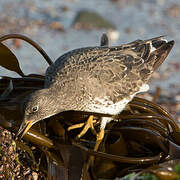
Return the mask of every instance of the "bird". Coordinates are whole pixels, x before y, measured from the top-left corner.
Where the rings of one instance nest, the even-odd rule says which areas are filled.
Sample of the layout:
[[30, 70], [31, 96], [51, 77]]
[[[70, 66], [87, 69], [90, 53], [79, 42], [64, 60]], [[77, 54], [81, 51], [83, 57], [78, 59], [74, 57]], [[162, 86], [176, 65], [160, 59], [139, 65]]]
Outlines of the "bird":
[[[126, 106], [133, 98], [137, 94], [143, 92], [148, 91], [149, 87], [148, 82], [153, 73], [164, 61], [174, 45], [174, 40], [168, 41], [162, 36], [157, 37], [145, 40], [135, 40], [135, 41], [117, 46], [109, 46], [107, 34], [103, 34], [101, 40], [101, 45], [99, 46], [79, 48], [68, 52], [59, 57], [56, 61], [47, 68], [45, 76], [44, 88], [39, 90], [35, 91], [26, 97], [22, 105], [23, 120], [18, 132], [17, 135], [23, 137], [34, 123], [59, 113], [69, 110], [112, 115], [112, 117], [103, 115], [100, 120], [100, 130], [96, 134], [96, 143], [94, 149], [96, 152], [104, 136], [104, 132], [107, 124], [113, 120], [113, 116], [120, 114]], [[78, 134], [78, 138], [80, 138], [90, 129], [94, 130], [93, 125], [95, 121], [92, 113], [89, 117], [86, 123], [73, 125], [67, 129], [70, 130], [84, 126], [83, 130]]]

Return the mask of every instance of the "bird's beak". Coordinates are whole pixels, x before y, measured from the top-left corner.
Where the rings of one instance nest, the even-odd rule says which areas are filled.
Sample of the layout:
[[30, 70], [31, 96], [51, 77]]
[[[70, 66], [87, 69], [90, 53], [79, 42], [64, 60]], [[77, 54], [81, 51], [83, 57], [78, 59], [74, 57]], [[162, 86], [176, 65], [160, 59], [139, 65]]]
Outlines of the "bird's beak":
[[30, 121], [23, 121], [16, 135], [17, 138], [21, 133], [23, 135], [19, 136], [22, 138], [27, 132], [31, 127], [33, 125], [32, 120]]

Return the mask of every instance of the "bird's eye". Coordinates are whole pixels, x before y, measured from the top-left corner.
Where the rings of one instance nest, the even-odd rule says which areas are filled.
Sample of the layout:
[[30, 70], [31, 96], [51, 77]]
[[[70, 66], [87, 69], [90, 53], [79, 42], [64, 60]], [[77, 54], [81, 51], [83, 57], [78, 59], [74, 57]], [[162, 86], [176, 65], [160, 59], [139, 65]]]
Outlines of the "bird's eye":
[[38, 106], [36, 106], [32, 108], [32, 111], [35, 112], [38, 110]]

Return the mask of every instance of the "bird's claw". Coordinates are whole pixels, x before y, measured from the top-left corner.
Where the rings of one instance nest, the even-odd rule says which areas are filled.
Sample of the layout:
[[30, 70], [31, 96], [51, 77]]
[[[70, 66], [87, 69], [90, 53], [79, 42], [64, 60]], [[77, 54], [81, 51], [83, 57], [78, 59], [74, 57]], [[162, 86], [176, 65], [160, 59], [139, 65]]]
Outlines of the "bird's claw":
[[95, 135], [97, 135], [96, 130], [95, 132], [94, 125], [92, 124], [96, 123], [96, 120], [93, 120], [93, 115], [90, 115], [86, 123], [81, 123], [73, 125], [68, 128], [68, 131], [71, 131], [69, 130], [80, 128], [84, 126], [84, 127], [81, 132], [77, 135], [78, 140], [79, 139], [90, 129], [91, 129], [91, 132]]

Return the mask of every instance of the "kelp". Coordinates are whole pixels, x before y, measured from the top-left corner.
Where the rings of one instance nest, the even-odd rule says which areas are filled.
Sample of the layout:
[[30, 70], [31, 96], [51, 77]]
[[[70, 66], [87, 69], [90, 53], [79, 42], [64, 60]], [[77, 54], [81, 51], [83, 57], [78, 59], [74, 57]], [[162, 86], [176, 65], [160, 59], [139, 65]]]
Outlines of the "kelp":
[[[179, 128], [176, 122], [169, 112], [156, 103], [160, 93], [160, 88], [154, 96], [153, 102], [140, 98], [136, 97], [128, 104], [128, 108], [123, 111], [120, 115], [113, 117], [115, 120], [108, 124], [105, 132], [105, 136], [97, 152], [93, 150], [96, 138], [90, 130], [80, 139], [75, 138], [81, 129], [68, 131], [68, 127], [74, 124], [83, 123], [87, 120], [89, 115], [94, 115], [96, 122], [94, 125], [96, 131], [99, 131], [100, 118], [104, 114], [74, 111], [63, 112], [34, 125], [27, 133], [24, 137], [22, 142], [16, 138], [16, 145], [31, 156], [34, 162], [33, 167], [44, 173], [44, 176], [51, 180], [58, 179], [82, 179], [86, 180], [107, 179], [120, 179], [125, 175], [135, 172], [129, 179], [137, 179], [144, 173], [151, 173], [159, 179], [168, 179], [178, 178], [180, 171], [178, 166], [170, 172], [168, 167], [173, 165], [171, 162], [180, 162], [176, 159], [180, 158], [180, 133]], [[44, 75], [36, 74], [25, 75], [21, 69], [17, 58], [6, 46], [0, 43], [0, 65], [5, 68], [19, 74], [21, 78], [8, 77], [2, 76], [0, 80], [0, 125], [13, 133], [17, 133], [22, 120], [21, 108], [20, 107], [23, 100], [28, 94], [38, 89], [43, 88], [44, 82]], [[24, 40], [28, 42], [38, 50], [46, 60], [49, 65], [52, 64], [52, 61], [42, 48], [36, 43], [25, 36], [16, 34], [11, 34], [0, 37], [0, 42], [9, 39], [16, 38]], [[104, 33], [101, 40], [101, 45], [108, 45], [108, 39]], [[90, 156], [94, 156], [95, 158], [93, 165], [89, 167], [87, 163]], [[35, 146], [36, 148], [33, 152], [30, 146]]]

